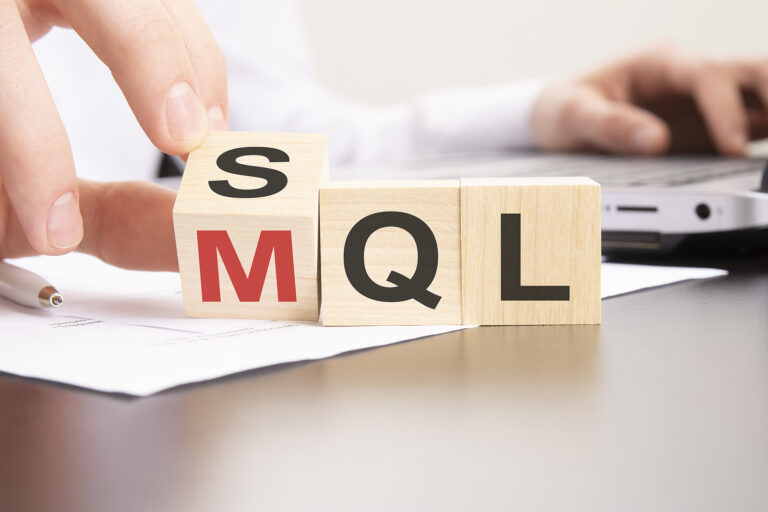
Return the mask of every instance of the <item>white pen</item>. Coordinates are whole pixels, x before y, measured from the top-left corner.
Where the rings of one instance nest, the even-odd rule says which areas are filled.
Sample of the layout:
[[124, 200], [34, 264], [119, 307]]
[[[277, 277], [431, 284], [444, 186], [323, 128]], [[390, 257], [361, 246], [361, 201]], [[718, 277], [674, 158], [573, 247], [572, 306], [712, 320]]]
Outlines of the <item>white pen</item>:
[[28, 270], [0, 261], [0, 296], [21, 305], [39, 308], [49, 308], [61, 306], [63, 300], [62, 295], [42, 277]]

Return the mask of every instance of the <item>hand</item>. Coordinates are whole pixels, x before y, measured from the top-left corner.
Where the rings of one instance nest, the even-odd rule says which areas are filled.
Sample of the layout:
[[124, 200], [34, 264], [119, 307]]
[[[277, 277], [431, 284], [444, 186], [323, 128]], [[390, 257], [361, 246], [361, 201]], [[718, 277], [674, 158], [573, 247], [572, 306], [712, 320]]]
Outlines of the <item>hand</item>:
[[[6, 232], [7, 236], [25, 236], [29, 249], [41, 254], [62, 254], [77, 247], [83, 236], [83, 223], [79, 206], [79, 191], [85, 192], [90, 185], [78, 184], [67, 136], [30, 45], [30, 41], [42, 36], [54, 25], [72, 27], [111, 70], [139, 122], [150, 139], [161, 151], [182, 156], [202, 142], [210, 127], [224, 130], [228, 124], [225, 61], [211, 33], [192, 0], [0, 0], [0, 167], [4, 214], [18, 224], [19, 232]], [[15, 246], [0, 248], [6, 256], [15, 253], [21, 241], [14, 239]], [[145, 206], [135, 201], [131, 215]], [[109, 136], [109, 127], [104, 126], [104, 136]]]
[[714, 61], [685, 51], [674, 45], [665, 44], [629, 57], [581, 77], [555, 84], [544, 90], [535, 104], [532, 115], [532, 130], [539, 147], [549, 150], [568, 151], [587, 149], [642, 155], [656, 155], [668, 152], [716, 152], [730, 156], [744, 156], [748, 141], [768, 137], [768, 59], [749, 61]]
[[[154, 184], [143, 182], [98, 183], [78, 179], [78, 193], [83, 220], [84, 236], [78, 250], [98, 257], [110, 264], [131, 269], [178, 271], [172, 213], [176, 194], [170, 189]], [[3, 186], [0, 190], [0, 259], [35, 255], [40, 253], [28, 240], [23, 229], [23, 225], [14, 209]]]

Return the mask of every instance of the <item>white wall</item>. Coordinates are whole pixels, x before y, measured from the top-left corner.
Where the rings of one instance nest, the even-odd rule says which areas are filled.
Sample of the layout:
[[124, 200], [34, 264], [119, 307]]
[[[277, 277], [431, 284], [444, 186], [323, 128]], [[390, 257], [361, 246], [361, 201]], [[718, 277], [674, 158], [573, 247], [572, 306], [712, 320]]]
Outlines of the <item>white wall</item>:
[[751, 54], [768, 56], [768, 0], [539, 0], [524, 2], [507, 0], [301, 0], [305, 22], [313, 48], [317, 73], [323, 83], [348, 96], [371, 102], [382, 102], [406, 99], [423, 91], [440, 87], [483, 84], [540, 74], [554, 74], [579, 68], [659, 39], [674, 39], [690, 47], [715, 55]]

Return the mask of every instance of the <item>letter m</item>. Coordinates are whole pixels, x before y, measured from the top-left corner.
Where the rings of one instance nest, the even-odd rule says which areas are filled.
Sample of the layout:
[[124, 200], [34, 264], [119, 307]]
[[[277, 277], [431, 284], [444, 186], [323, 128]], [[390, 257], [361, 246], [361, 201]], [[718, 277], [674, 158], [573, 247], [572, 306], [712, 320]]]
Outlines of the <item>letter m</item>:
[[221, 302], [218, 256], [219, 254], [238, 297], [241, 302], [259, 302], [272, 254], [275, 254], [275, 264], [278, 302], [297, 302], [291, 231], [262, 231], [259, 238], [252, 262], [250, 272], [246, 274], [233, 245], [226, 231], [197, 231], [202, 297], [203, 302]]

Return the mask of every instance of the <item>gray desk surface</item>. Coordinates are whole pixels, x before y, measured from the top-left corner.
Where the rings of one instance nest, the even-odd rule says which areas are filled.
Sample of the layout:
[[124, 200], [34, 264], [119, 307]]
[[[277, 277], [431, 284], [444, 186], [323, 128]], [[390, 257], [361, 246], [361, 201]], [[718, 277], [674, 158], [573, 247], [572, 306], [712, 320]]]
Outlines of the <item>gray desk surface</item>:
[[99, 511], [415, 510], [768, 511], [768, 255], [728, 264], [733, 274], [727, 278], [683, 284], [604, 301], [603, 326], [480, 328], [321, 361], [253, 372], [136, 401], [0, 375], [0, 511]]

